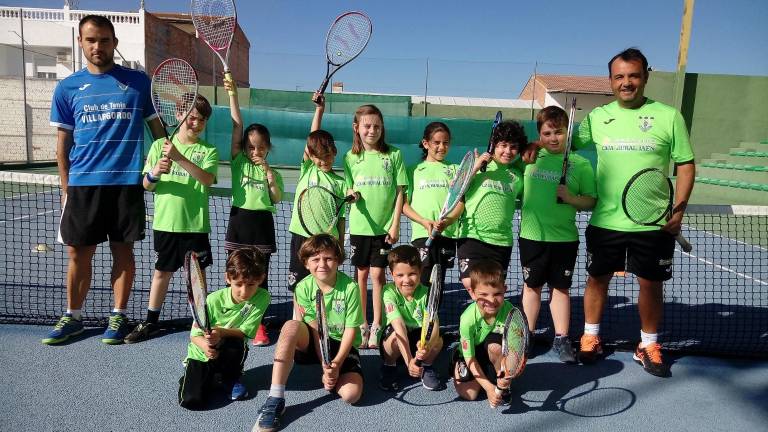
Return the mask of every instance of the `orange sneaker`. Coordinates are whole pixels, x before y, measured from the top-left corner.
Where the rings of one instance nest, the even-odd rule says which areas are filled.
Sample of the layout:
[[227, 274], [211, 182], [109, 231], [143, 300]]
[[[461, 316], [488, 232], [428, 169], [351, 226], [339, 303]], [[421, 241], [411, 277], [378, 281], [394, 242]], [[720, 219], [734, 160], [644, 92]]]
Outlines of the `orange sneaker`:
[[587, 364], [594, 363], [603, 353], [600, 337], [597, 335], [583, 334], [580, 340], [580, 349], [578, 355], [580, 361]]
[[633, 356], [633, 359], [642, 366], [645, 371], [652, 375], [660, 377], [665, 377], [669, 376], [670, 370], [669, 366], [663, 362], [661, 347], [659, 343], [652, 343], [644, 347], [638, 346]]
[[269, 344], [270, 342], [265, 326], [261, 323], [258, 328], [255, 336], [253, 340], [253, 346], [264, 346]]

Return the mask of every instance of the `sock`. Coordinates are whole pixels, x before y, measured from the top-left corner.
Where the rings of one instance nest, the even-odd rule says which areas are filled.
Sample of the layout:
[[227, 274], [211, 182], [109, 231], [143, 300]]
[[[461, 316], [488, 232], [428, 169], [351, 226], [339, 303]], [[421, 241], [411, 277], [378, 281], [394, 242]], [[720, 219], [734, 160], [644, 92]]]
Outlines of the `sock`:
[[272, 384], [270, 388], [269, 395], [271, 397], [280, 398], [284, 399], [286, 385], [278, 385]]
[[585, 321], [584, 328], [584, 333], [590, 335], [599, 335], [600, 327], [600, 323], [592, 324], [586, 323]]
[[67, 309], [66, 312], [66, 314], [68, 314], [72, 316], [75, 320], [81, 320], [82, 310], [80, 309]]
[[158, 324], [160, 314], [160, 310], [158, 309], [148, 309], [147, 312], [146, 322], [154, 324]]
[[113, 314], [117, 314], [126, 315], [127, 309], [123, 309], [113, 308], [112, 312]]
[[641, 333], [641, 340], [640, 347], [643, 348], [653, 343], [656, 343], [658, 339], [658, 334], [656, 333], [646, 333], [641, 330], [640, 335]]
[[[557, 334], [556, 332], [555, 337], [555, 339], [566, 337], [568, 336], [566, 332], [566, 334]], [[586, 326], [585, 329], [586, 331]], [[598, 329], [599, 331], [599, 326]]]

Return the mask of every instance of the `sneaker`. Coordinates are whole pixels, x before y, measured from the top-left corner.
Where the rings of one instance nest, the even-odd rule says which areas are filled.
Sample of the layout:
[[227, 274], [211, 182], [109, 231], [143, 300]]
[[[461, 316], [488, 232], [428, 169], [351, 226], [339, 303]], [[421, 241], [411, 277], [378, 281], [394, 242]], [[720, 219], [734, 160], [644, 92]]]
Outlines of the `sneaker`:
[[267, 432], [272, 432], [277, 430], [280, 425], [280, 417], [285, 413], [285, 399], [272, 397], [268, 397], [263, 406], [259, 409], [258, 414], [257, 422], [252, 431]]
[[255, 346], [264, 346], [270, 344], [270, 340], [265, 327], [263, 324], [260, 324], [258, 328], [255, 336], [252, 343]]
[[60, 343], [65, 341], [71, 337], [81, 334], [84, 330], [84, 327], [81, 321], [73, 318], [71, 314], [66, 314], [62, 316], [54, 327], [42, 341], [43, 344], [51, 345]]
[[380, 370], [380, 374], [379, 389], [386, 391], [397, 391], [400, 389], [399, 384], [397, 380], [397, 366], [388, 365], [382, 364]]
[[367, 348], [372, 349], [378, 349], [378, 344], [379, 334], [381, 329], [377, 326], [371, 326], [367, 343]]
[[564, 363], [571, 364], [577, 363], [570, 338], [567, 335], [555, 337], [553, 343], [552, 348], [554, 352], [558, 355], [560, 361]]
[[241, 400], [248, 398], [249, 394], [247, 388], [242, 384], [240, 380], [237, 380], [233, 385], [231, 391], [230, 398], [232, 401]]
[[669, 375], [670, 369], [668, 365], [664, 364], [662, 357], [661, 348], [660, 344], [656, 343], [652, 343], [642, 349], [639, 344], [632, 358], [641, 365], [645, 371], [652, 375], [660, 377], [666, 377]]
[[578, 354], [580, 362], [588, 364], [593, 363], [604, 353], [603, 352], [599, 335], [595, 335], [583, 334], [580, 340], [580, 350]]
[[114, 345], [123, 343], [125, 338], [129, 331], [127, 319], [124, 314], [114, 312], [110, 314], [108, 325], [102, 337], [101, 341], [106, 344]]
[[424, 365], [421, 379], [423, 387], [429, 390], [437, 390], [440, 386], [440, 380], [436, 372], [432, 366]]
[[149, 339], [159, 333], [161, 329], [157, 323], [142, 322], [135, 327], [124, 339], [125, 344], [130, 344], [145, 341]]
[[359, 346], [357, 347], [360, 349], [367, 349], [368, 347], [368, 342], [370, 335], [369, 328], [367, 324], [364, 324], [359, 327], [360, 328], [361, 336], [361, 342]]

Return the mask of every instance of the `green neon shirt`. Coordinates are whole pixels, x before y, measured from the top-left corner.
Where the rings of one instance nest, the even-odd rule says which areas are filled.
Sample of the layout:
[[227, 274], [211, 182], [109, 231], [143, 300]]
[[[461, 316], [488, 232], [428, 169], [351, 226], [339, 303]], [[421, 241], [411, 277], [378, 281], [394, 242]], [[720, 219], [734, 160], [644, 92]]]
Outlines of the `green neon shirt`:
[[402, 319], [408, 330], [422, 327], [423, 320], [426, 310], [429, 294], [429, 288], [423, 285], [419, 284], [414, 291], [412, 299], [408, 300], [397, 288], [394, 283], [388, 283], [383, 288], [383, 300], [385, 311], [385, 321], [383, 325], [385, 327], [397, 319]]
[[475, 302], [469, 305], [461, 315], [459, 325], [461, 348], [462, 354], [465, 360], [475, 357], [475, 350], [476, 346], [484, 342], [485, 338], [492, 333], [503, 334], [503, 330], [506, 317], [512, 308], [512, 304], [505, 299], [492, 324], [488, 324], [483, 317], [481, 311]]
[[[253, 163], [245, 156], [243, 152], [239, 152], [231, 162], [232, 184], [232, 206], [249, 210], [264, 210], [269, 211], [274, 214], [277, 210], [269, 194], [269, 185], [267, 180], [265, 171], [261, 165], [257, 165]], [[273, 169], [274, 180], [281, 192], [284, 190], [283, 180], [281, 175], [278, 171]]]
[[[425, 161], [407, 169], [408, 183], [408, 193], [407, 197], [409, 205], [421, 216], [430, 220], [437, 220], [448, 192], [448, 185], [455, 175], [458, 165], [444, 162], [430, 162]], [[411, 240], [426, 238], [431, 234], [420, 224], [411, 220], [412, 234]], [[454, 223], [443, 231], [442, 235], [449, 238], [456, 238], [458, 223]]]
[[[363, 341], [358, 327], [364, 323], [360, 303], [360, 289], [357, 283], [344, 273], [337, 271], [337, 279], [333, 290], [324, 294], [324, 298], [329, 332], [329, 336], [340, 342], [346, 328], [354, 328], [356, 333], [353, 346], [357, 346]], [[295, 289], [296, 302], [303, 313], [303, 321], [308, 324], [316, 320], [317, 313], [315, 305], [315, 294], [318, 288], [315, 278], [310, 275], [298, 283]]]

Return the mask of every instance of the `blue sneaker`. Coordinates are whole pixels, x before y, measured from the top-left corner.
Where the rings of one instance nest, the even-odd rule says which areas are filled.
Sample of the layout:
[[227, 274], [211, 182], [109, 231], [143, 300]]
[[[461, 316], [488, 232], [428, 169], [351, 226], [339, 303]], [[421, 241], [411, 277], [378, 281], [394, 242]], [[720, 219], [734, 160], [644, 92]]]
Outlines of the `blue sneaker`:
[[424, 365], [421, 379], [423, 387], [429, 390], [438, 390], [440, 386], [440, 379], [433, 367], [430, 365]]
[[81, 334], [84, 330], [84, 327], [81, 321], [73, 318], [71, 314], [64, 314], [59, 320], [52, 330], [48, 334], [46, 338], [42, 339], [42, 343], [50, 345], [57, 344], [65, 341], [71, 337]]
[[259, 413], [256, 424], [253, 429], [254, 431], [263, 432], [272, 432], [277, 430], [280, 425], [280, 417], [285, 413], [285, 399], [272, 397], [270, 395], [258, 412]]
[[230, 399], [233, 401], [246, 399], [249, 395], [247, 388], [238, 380], [233, 384], [231, 391]]
[[102, 337], [101, 341], [106, 344], [114, 345], [123, 343], [126, 336], [129, 332], [128, 324], [126, 316], [120, 313], [114, 312], [110, 314], [108, 325]]

